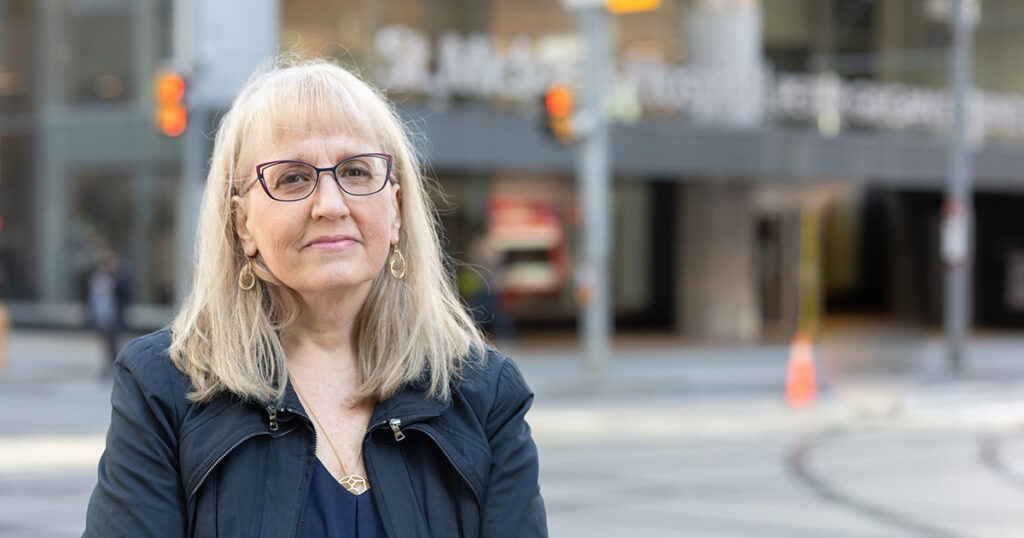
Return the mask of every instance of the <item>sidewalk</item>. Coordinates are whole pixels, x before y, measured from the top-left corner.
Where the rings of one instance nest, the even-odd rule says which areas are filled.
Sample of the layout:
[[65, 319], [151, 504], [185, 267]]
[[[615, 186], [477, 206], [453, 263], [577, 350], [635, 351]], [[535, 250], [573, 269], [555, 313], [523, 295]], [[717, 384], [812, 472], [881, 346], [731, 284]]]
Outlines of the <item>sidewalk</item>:
[[[588, 377], [585, 358], [578, 343], [567, 337], [538, 344], [528, 341], [501, 350], [518, 362], [541, 401], [556, 405], [577, 402], [611, 402], [621, 398], [633, 401], [668, 399], [683, 402], [782, 402], [790, 349], [788, 344], [692, 344], [662, 336], [645, 339], [627, 336], [614, 342], [608, 367], [596, 380]], [[833, 330], [815, 347], [815, 361], [821, 400], [827, 402], [857, 397], [855, 392], [872, 386], [909, 399], [977, 396], [985, 399], [1019, 394], [1024, 385], [1024, 333], [995, 333], [978, 335], [966, 343], [966, 357], [960, 372], [952, 372], [947, 361], [945, 343], [937, 334], [873, 333], [870, 329]]]
[[[979, 427], [989, 424], [1002, 425], [1015, 419], [1024, 399], [1024, 334], [997, 334], [977, 336], [967, 344], [967, 359], [960, 374], [949, 373], [944, 342], [932, 336], [893, 340], [873, 339], [855, 331], [833, 335], [817, 347], [818, 400], [807, 409], [791, 409], [783, 399], [790, 346], [781, 344], [739, 345], [674, 344], [663, 338], [652, 341], [628, 341], [615, 345], [608, 368], [597, 381], [588, 378], [582, 353], [566, 340], [553, 349], [545, 349], [528, 342], [503, 350], [517, 361], [537, 396], [530, 421], [538, 438], [547, 442], [574, 441], [585, 435], [608, 439], [638, 433], [650, 437], [700, 437], [710, 435], [750, 436], [768, 432], [798, 434], [829, 426], [892, 419], [930, 423], [944, 418]], [[652, 408], [673, 416], [673, 420], [656, 424]], [[577, 426], [567, 430], [567, 422]], [[860, 365], [844, 363], [859, 360]]]

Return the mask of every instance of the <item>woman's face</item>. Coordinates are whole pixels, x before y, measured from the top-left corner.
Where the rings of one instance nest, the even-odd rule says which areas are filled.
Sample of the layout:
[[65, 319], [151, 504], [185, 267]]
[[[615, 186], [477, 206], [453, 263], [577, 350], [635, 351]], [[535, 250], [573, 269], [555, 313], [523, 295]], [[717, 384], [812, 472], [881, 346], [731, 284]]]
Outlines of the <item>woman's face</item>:
[[[246, 255], [251, 257], [260, 254], [273, 275], [285, 285], [305, 297], [330, 291], [361, 289], [367, 292], [388, 257], [391, 244], [398, 242], [400, 229], [399, 186], [388, 181], [381, 191], [371, 195], [353, 196], [342, 191], [330, 173], [325, 171], [321, 176], [314, 192], [301, 201], [284, 202], [271, 199], [258, 183], [242, 195], [233, 197], [235, 227]], [[330, 167], [353, 155], [380, 152], [382, 148], [376, 147], [364, 138], [343, 134], [302, 139], [285, 139], [260, 156], [259, 161], [299, 160], [320, 168]]]

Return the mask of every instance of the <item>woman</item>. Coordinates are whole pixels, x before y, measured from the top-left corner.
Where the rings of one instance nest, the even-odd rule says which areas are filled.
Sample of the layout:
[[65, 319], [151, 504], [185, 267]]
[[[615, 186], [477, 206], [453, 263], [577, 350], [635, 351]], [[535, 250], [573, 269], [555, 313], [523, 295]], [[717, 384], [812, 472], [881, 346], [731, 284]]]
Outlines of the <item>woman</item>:
[[513, 362], [485, 346], [458, 299], [443, 264], [433, 216], [415, 155], [395, 113], [375, 91], [342, 68], [321, 61], [275, 68], [249, 81], [218, 129], [202, 207], [194, 288], [170, 329], [132, 341], [117, 359], [112, 420], [87, 516], [86, 536], [357, 536], [426, 537], [546, 535], [545, 513], [537, 482], [537, 452], [524, 418], [533, 396]]

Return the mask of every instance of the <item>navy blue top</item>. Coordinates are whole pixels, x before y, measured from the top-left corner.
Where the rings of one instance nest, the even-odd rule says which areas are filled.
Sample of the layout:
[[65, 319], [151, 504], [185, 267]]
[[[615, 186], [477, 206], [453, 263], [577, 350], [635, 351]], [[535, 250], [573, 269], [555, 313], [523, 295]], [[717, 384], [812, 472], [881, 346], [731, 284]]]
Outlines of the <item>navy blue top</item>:
[[370, 491], [357, 496], [345, 489], [330, 473], [317, 458], [305, 508], [302, 531], [300, 535], [304, 538], [384, 538], [385, 534]]

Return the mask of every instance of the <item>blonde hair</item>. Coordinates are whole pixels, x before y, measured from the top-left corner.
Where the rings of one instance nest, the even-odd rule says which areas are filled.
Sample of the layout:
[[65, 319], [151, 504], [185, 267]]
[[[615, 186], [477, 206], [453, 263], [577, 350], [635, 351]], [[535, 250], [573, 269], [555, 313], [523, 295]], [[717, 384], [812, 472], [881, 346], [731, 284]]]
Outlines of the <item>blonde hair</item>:
[[275, 279], [258, 255], [252, 261], [258, 284], [248, 292], [239, 288], [237, 277], [247, 260], [233, 224], [232, 196], [242, 193], [254, 179], [258, 155], [274, 143], [291, 138], [342, 132], [365, 137], [395, 157], [391, 180], [400, 184], [400, 237], [398, 245], [408, 262], [404, 279], [395, 279], [382, 267], [362, 308], [357, 331], [358, 360], [362, 381], [358, 396], [384, 400], [412, 381], [424, 382], [431, 398], [448, 398], [450, 383], [458, 374], [463, 356], [484, 342], [455, 291], [441, 250], [436, 217], [418, 159], [394, 109], [369, 85], [337, 65], [320, 60], [298, 62], [279, 58], [273, 65], [252, 76], [222, 120], [217, 133], [199, 217], [194, 285], [173, 323], [170, 354], [177, 367], [190, 377], [194, 391], [188, 396], [195, 401], [206, 401], [225, 390], [249, 401], [280, 401], [288, 378], [281, 341], [303, 307], [297, 294]]

